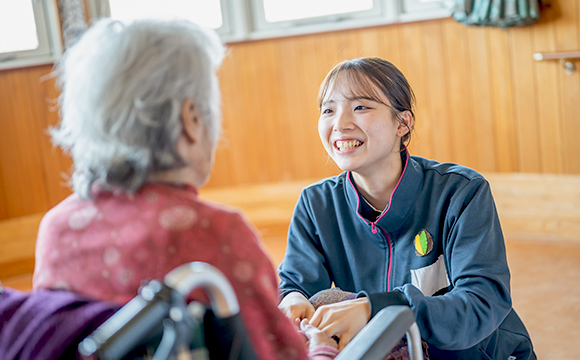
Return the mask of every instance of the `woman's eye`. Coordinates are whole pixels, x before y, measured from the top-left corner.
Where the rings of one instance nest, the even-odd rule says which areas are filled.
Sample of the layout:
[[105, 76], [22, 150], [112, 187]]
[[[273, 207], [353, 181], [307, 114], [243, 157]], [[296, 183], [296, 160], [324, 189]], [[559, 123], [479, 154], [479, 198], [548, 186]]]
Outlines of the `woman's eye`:
[[369, 109], [369, 108], [365, 106], [359, 105], [360, 106], [356, 106], [354, 110], [356, 111], [357, 110], [364, 110]]
[[330, 109], [324, 109], [322, 112], [322, 114], [328, 114], [332, 113], [332, 110]]

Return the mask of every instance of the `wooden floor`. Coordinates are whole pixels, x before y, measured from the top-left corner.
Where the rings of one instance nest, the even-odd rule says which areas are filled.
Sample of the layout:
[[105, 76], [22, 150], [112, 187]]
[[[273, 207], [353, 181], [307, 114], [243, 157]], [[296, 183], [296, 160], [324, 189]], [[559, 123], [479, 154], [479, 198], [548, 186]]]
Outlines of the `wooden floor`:
[[[512, 275], [512, 294], [514, 306], [530, 332], [539, 360], [576, 359], [578, 350], [572, 347], [580, 336], [580, 231], [580, 176], [518, 175], [485, 174], [491, 184], [505, 234], [509, 263]], [[274, 267], [279, 264], [285, 251], [287, 226], [300, 191], [309, 181], [304, 182], [254, 186], [240, 188], [200, 191], [202, 197], [211, 201], [230, 204], [241, 209], [259, 230]], [[0, 222], [0, 277], [3, 285], [25, 290], [30, 289], [31, 277], [29, 272], [18, 276], [1, 262], [8, 256], [1, 252], [5, 246], [25, 257], [34, 251], [28, 248], [35, 242], [31, 235], [35, 233], [40, 216], [32, 216], [16, 221]], [[19, 260], [8, 264], [20, 264], [21, 268], [30, 268], [29, 260]]]

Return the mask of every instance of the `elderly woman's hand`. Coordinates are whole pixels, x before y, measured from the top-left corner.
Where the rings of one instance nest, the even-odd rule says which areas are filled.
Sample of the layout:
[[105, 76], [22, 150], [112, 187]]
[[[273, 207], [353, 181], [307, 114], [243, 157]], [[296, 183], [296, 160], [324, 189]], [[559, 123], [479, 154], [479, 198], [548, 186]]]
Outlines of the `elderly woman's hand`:
[[321, 346], [329, 346], [338, 349], [338, 343], [333, 338], [328, 336], [324, 332], [313, 325], [309, 324], [308, 319], [304, 318], [300, 323], [300, 329], [302, 333], [306, 336], [307, 340], [307, 344], [310, 352]]
[[325, 332], [327, 337], [336, 336], [340, 339], [338, 349], [342, 350], [352, 339], [369, 321], [371, 312], [370, 303], [367, 297], [352, 300], [348, 300], [319, 307], [311, 318], [309, 323]]

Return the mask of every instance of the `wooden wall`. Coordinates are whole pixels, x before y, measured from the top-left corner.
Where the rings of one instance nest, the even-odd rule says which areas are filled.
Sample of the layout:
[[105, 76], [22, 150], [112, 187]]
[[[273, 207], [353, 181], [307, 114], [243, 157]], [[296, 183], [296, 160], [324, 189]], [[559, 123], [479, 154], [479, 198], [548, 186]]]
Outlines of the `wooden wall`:
[[47, 128], [57, 123], [58, 117], [54, 102], [57, 96], [54, 81], [45, 77], [51, 72], [51, 65], [21, 69], [0, 71], [0, 219], [11, 218], [45, 211], [70, 193], [62, 174], [68, 173], [72, 162], [58, 150], [53, 147], [47, 135]]
[[[500, 29], [466, 27], [448, 19], [409, 23], [345, 31], [231, 44], [220, 73], [223, 95], [224, 135], [217, 154], [216, 164], [208, 188], [319, 178], [335, 174], [339, 171], [327, 158], [318, 138], [317, 129], [318, 111], [316, 101], [318, 86], [328, 70], [338, 61], [363, 56], [379, 56], [390, 60], [405, 73], [417, 95], [416, 128], [411, 145], [411, 153], [440, 160], [457, 162], [485, 172], [551, 173], [580, 174], [580, 141], [575, 140], [580, 132], [580, 71], [568, 76], [557, 61], [534, 62], [533, 52], [571, 51], [580, 50], [580, 3], [576, 0], [553, 0], [551, 8], [543, 11], [541, 22], [532, 26], [504, 30]], [[45, 133], [48, 126], [57, 122], [57, 115], [49, 109], [56, 94], [52, 80], [40, 80], [51, 70], [49, 65], [0, 72], [0, 220], [46, 211], [69, 193], [62, 176], [70, 167], [70, 160], [52, 147]]]
[[221, 72], [226, 133], [211, 182], [215, 186], [321, 177], [336, 173], [336, 168], [329, 164], [317, 135], [318, 112], [316, 98], [319, 84], [329, 69], [340, 60], [366, 56], [378, 56], [388, 59], [401, 69], [410, 82], [417, 96], [416, 130], [411, 143], [411, 152], [439, 160], [457, 162], [485, 172], [559, 173], [580, 174], [580, 142], [574, 140], [580, 132], [580, 71], [566, 75], [558, 61], [537, 62], [532, 59], [533, 52], [571, 51], [580, 49], [580, 3], [576, 0], [552, 1], [552, 7], [542, 13], [542, 21], [533, 26], [503, 30], [494, 28], [466, 27], [450, 19], [446, 19], [244, 43], [232, 45]]

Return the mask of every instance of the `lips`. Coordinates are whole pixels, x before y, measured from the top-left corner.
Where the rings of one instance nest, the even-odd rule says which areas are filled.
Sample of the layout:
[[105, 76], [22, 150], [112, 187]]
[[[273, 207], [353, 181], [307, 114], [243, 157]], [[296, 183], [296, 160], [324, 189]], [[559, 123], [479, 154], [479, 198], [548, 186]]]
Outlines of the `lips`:
[[360, 141], [355, 139], [353, 140], [336, 140], [334, 144], [335, 148], [340, 151], [346, 151], [354, 149], [362, 145], [364, 143]]

